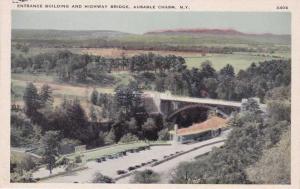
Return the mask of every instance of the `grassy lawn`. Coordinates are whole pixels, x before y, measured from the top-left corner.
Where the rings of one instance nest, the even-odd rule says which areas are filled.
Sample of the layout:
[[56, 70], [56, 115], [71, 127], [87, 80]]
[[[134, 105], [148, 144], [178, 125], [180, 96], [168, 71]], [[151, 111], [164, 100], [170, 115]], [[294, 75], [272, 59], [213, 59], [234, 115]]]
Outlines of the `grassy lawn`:
[[17, 163], [22, 161], [26, 156], [26, 154], [22, 152], [12, 151], [10, 153], [10, 159], [11, 163]]
[[53, 75], [41, 74], [18, 73], [19, 74], [12, 73], [11, 76], [12, 79], [15, 80], [25, 81], [36, 82], [48, 82], [50, 83], [55, 82], [55, 77]]
[[[97, 148], [95, 149], [89, 150], [81, 154], [85, 156], [83, 158], [86, 160], [92, 160], [103, 156], [112, 155], [118, 153], [122, 151], [139, 148], [140, 147], [148, 146], [148, 144], [144, 142], [135, 142], [137, 143], [123, 144], [118, 144], [106, 147]], [[73, 159], [81, 153], [73, 153], [75, 154], [67, 155], [66, 157]]]
[[[167, 144], [167, 142], [165, 141], [157, 141], [149, 142], [147, 143], [143, 141], [139, 141], [139, 142], [124, 144], [119, 144], [103, 147], [97, 148], [90, 150], [88, 150], [82, 153], [81, 154], [85, 160], [93, 160], [97, 158], [109, 155], [111, 155], [124, 151], [132, 149], [136, 149], [140, 147], [144, 147], [152, 144], [153, 145]], [[71, 159], [73, 159], [80, 154], [79, 152], [64, 156], [67, 157]]]
[[121, 85], [128, 85], [130, 81], [130, 80], [134, 80], [134, 79], [131, 74], [127, 71], [122, 71], [118, 72], [112, 72], [111, 75], [116, 78], [117, 82], [115, 86], [123, 84]]

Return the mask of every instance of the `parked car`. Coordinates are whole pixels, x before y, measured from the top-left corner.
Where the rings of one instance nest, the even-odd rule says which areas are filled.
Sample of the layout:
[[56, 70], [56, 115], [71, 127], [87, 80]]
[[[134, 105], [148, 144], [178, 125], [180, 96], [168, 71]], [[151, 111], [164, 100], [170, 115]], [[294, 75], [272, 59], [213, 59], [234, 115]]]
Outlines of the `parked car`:
[[119, 175], [127, 173], [127, 171], [123, 170], [118, 170], [117, 173]]
[[111, 155], [106, 156], [109, 158], [107, 159], [111, 159], [115, 158]]
[[130, 166], [128, 169], [130, 171], [135, 170], [137, 168], [133, 167]]

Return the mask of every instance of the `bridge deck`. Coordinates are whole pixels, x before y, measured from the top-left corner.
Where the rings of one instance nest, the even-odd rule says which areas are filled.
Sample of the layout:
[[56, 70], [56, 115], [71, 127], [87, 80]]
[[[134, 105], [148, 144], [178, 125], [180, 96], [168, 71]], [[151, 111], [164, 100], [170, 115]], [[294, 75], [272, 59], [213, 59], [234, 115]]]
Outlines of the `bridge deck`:
[[198, 103], [205, 104], [214, 105], [218, 105], [234, 107], [241, 107], [242, 102], [231, 101], [227, 101], [215, 99], [202, 98], [186, 97], [179, 96], [169, 95], [162, 94], [160, 97], [161, 100], [175, 101], [182, 102]]
[[194, 103], [212, 105], [218, 105], [234, 107], [241, 107], [242, 102], [232, 101], [228, 101], [216, 99], [203, 98], [199, 98], [183, 96], [178, 96], [164, 93], [154, 92], [150, 92], [148, 91], [144, 93], [144, 94], [158, 100], [172, 101], [183, 102], [187, 102]]
[[[156, 101], [160, 101], [162, 100], [167, 101], [171, 101], [184, 102], [200, 104], [223, 106], [234, 107], [239, 108], [242, 106], [242, 102], [238, 101], [230, 101], [217, 99], [201, 98], [191, 97], [183, 96], [179, 96], [166, 93], [162, 93], [150, 91], [147, 91], [143, 94], [145, 95], [153, 98], [155, 102]], [[264, 111], [266, 110], [266, 104], [259, 104], [260, 108]]]

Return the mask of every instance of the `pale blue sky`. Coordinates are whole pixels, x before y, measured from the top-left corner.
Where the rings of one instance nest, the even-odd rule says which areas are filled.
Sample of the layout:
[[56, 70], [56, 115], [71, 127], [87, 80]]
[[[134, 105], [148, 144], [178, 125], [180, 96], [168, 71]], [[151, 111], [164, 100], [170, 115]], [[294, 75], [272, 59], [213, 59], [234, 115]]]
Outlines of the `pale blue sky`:
[[291, 34], [291, 16], [289, 13], [281, 12], [212, 12], [145, 12], [105, 11], [26, 11], [14, 10], [12, 13], [12, 28], [17, 29], [47, 29], [70, 30], [112, 30], [133, 33], [143, 33], [148, 31], [164, 29], [175, 29], [182, 28], [187, 29], [194, 28], [227, 29], [235, 29], [242, 32], [253, 33], [263, 33], [286, 34]]

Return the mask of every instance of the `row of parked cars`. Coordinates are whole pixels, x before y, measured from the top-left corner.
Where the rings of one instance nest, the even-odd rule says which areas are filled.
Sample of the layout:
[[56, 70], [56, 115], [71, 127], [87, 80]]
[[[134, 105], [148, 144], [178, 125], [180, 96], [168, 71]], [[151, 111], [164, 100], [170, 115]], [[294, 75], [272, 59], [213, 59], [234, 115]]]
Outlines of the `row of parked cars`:
[[[142, 163], [139, 165], [131, 166], [127, 168], [129, 169], [125, 170], [118, 170], [117, 173], [119, 175], [125, 174], [129, 172], [142, 167], [153, 163], [158, 162], [158, 160], [157, 159], [153, 159], [147, 162], [143, 163]], [[176, 151], [176, 152], [169, 155], [166, 155], [162, 157], [165, 159], [166, 159], [174, 156], [178, 154], [184, 152], [182, 151]]]
[[143, 147], [138, 147], [140, 148], [126, 150], [112, 155], [103, 156], [96, 159], [96, 162], [100, 163], [107, 160], [108, 159], [116, 159], [127, 155], [127, 153], [137, 153], [144, 150], [149, 150], [150, 148], [150, 146], [141, 146]]
[[183, 152], [184, 151], [177, 151], [173, 154], [172, 152], [170, 155], [167, 155], [163, 156], [164, 159], [169, 158]]
[[158, 161], [157, 159], [153, 159], [147, 162], [142, 163], [138, 165], [128, 167], [128, 169], [126, 170], [118, 170], [117, 173], [119, 175], [125, 174], [129, 172], [142, 167], [153, 163]]

